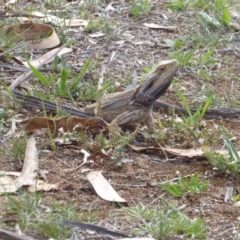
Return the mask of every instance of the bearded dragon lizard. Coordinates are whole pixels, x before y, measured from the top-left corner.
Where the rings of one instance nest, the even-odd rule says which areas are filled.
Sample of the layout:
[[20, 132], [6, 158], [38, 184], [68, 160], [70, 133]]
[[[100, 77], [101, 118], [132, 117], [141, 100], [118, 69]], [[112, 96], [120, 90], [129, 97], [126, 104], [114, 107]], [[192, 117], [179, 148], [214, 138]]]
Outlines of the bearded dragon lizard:
[[155, 133], [155, 125], [153, 120], [152, 111], [153, 104], [167, 89], [171, 83], [171, 81], [178, 67], [178, 63], [177, 60], [167, 60], [165, 61], [161, 61], [147, 76], [141, 85], [133, 89], [117, 93], [110, 94], [105, 97], [99, 104], [100, 105], [94, 104], [90, 105], [85, 108], [85, 111], [91, 113], [93, 112], [96, 116], [99, 116], [108, 122], [111, 122], [112, 129], [118, 131], [116, 126], [134, 126], [139, 123], [145, 123], [147, 126], [150, 133]]
[[[85, 112], [80, 112], [76, 110], [71, 111], [71, 113], [78, 112], [77, 116], [84, 117], [92, 116], [85, 113], [89, 113], [101, 118], [110, 123], [110, 129], [119, 132], [118, 127], [125, 126], [134, 126], [139, 123], [145, 123], [151, 133], [155, 132], [155, 126], [152, 114], [152, 110], [154, 102], [167, 90], [178, 68], [178, 60], [166, 60], [160, 62], [146, 77], [140, 86], [132, 89], [107, 95], [101, 102], [89, 105], [85, 108]], [[29, 96], [24, 96], [14, 90], [14, 94], [19, 98], [23, 99], [23, 105], [43, 108], [47, 110], [56, 110], [57, 108], [56, 104], [33, 97]], [[69, 108], [63, 106], [62, 109], [68, 112]]]

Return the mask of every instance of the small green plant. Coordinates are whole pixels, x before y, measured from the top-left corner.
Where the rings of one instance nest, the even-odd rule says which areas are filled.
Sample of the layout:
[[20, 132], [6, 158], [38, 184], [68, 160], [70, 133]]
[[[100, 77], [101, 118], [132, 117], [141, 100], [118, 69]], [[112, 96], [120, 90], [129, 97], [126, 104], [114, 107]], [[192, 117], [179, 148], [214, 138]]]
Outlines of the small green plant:
[[199, 11], [201, 12], [198, 12], [199, 22], [203, 22], [201, 24], [205, 26], [206, 27], [210, 27], [208, 28], [213, 29], [220, 28], [221, 27], [221, 23], [216, 19], [214, 15], [207, 13], [203, 11]]
[[233, 175], [239, 174], [240, 168], [240, 157], [234, 146], [230, 140], [224, 135], [222, 135], [222, 138], [228, 150], [228, 154], [222, 154], [215, 152], [210, 152], [207, 150], [206, 149], [205, 156], [212, 165], [219, 170], [227, 173]]
[[22, 36], [15, 33], [11, 32], [6, 33], [6, 31], [2, 30], [0, 32], [0, 49], [5, 51], [17, 45], [17, 42], [22, 41], [20, 40], [24, 41], [23, 37], [20, 37]]
[[231, 15], [228, 9], [231, 5], [231, 1], [229, 0], [215, 0], [208, 2], [200, 0], [171, 0], [169, 4], [168, 3], [167, 8], [173, 9], [179, 11], [184, 11], [188, 10], [197, 11], [198, 15], [204, 23], [213, 28], [217, 28], [222, 27], [222, 26], [227, 27], [231, 26]]
[[193, 220], [189, 219], [186, 215], [181, 212], [177, 212], [176, 216], [175, 217], [176, 224], [174, 230], [175, 232], [179, 234], [183, 234], [183, 232], [185, 236], [192, 239], [206, 239], [206, 234], [207, 236], [206, 230], [207, 232], [207, 227], [204, 226], [204, 222], [203, 219], [198, 218]]
[[[63, 205], [56, 201], [52, 203], [48, 202], [49, 207], [48, 211], [43, 211], [45, 208], [44, 199], [39, 193], [30, 193], [23, 191], [18, 191], [17, 196], [6, 195], [7, 200], [9, 201], [5, 203], [4, 213], [3, 211], [1, 215], [14, 215], [15, 220], [20, 226], [22, 230], [30, 229], [35, 231], [42, 236], [47, 238], [62, 239], [66, 239], [70, 236], [70, 232], [69, 227], [64, 224], [63, 220], [79, 220], [79, 216], [77, 210], [77, 205], [69, 206]], [[88, 215], [89, 218], [89, 212]]]
[[130, 134], [120, 135], [119, 132], [114, 131], [114, 128], [112, 131], [110, 127], [110, 140], [107, 146], [104, 147], [107, 148], [116, 148], [119, 152], [121, 156], [122, 151], [123, 152], [124, 152], [123, 150], [130, 144], [134, 137], [136, 133], [136, 131]]
[[99, 19], [97, 20], [91, 20], [87, 26], [85, 26], [83, 30], [87, 32], [92, 33], [98, 31], [103, 31], [101, 32], [105, 34], [104, 35], [105, 39], [115, 39], [115, 37], [116, 37], [114, 33], [116, 22], [117, 21], [104, 19]]
[[100, 31], [101, 29], [101, 25], [100, 27], [99, 21], [91, 20], [90, 20], [88, 24], [89, 25], [86, 25], [83, 29], [83, 31], [90, 33], [97, 31]]
[[231, 15], [228, 9], [227, 10], [228, 6], [217, 6], [215, 5], [212, 10], [210, 9], [207, 11], [200, 11], [199, 10], [198, 15], [203, 22], [205, 24], [210, 27], [214, 29], [219, 28], [226, 27], [230, 27], [232, 26], [231, 21]]
[[214, 55], [214, 49], [218, 43], [219, 37], [212, 35], [210, 36], [202, 31], [197, 30], [200, 32], [193, 32], [190, 39], [184, 39], [186, 38], [180, 39], [175, 41], [167, 39], [166, 44], [173, 49], [169, 54], [170, 57], [178, 60], [180, 66], [183, 67], [188, 66], [192, 68], [195, 67], [200, 71], [204, 71], [209, 75], [207, 70], [215, 65], [219, 61]]
[[[87, 71], [92, 72], [90, 71], [96, 67], [97, 61], [91, 63], [90, 59], [86, 60], [85, 64], [82, 67], [79, 74], [75, 76], [72, 72], [66, 65], [63, 56], [60, 63], [60, 76], [57, 75], [49, 76], [44, 75], [28, 62], [29, 65], [34, 74], [44, 87], [49, 90], [50, 98], [46, 100], [50, 100], [52, 96], [57, 96], [74, 99], [81, 100], [83, 99], [92, 101], [101, 98], [107, 92], [111, 92], [115, 91], [116, 87], [112, 83], [112, 79], [105, 78], [102, 88], [98, 91], [96, 84], [90, 81], [83, 81], [84, 76], [86, 75]], [[46, 93], [42, 94], [40, 93], [36, 95], [41, 98], [46, 99]], [[53, 62], [53, 66], [55, 69], [58, 65], [58, 58]], [[92, 68], [90, 70], [90, 63]], [[30, 95], [34, 93], [29, 92]]]
[[208, 49], [210, 50], [207, 50], [205, 54], [202, 54], [199, 58], [199, 60], [198, 64], [201, 65], [207, 66], [210, 65], [215, 64], [217, 61], [218, 60], [213, 57], [213, 49]]
[[24, 191], [20, 191], [17, 197], [8, 195], [7, 197], [9, 201], [6, 205], [6, 210], [10, 213], [15, 215], [18, 222], [18, 223], [22, 229], [26, 229], [29, 225], [31, 220], [35, 215], [39, 206], [41, 201], [41, 197], [39, 193], [33, 193], [35, 194], [29, 193], [25, 193]]
[[207, 141], [212, 140], [212, 141], [216, 140], [212, 137], [213, 133], [206, 128], [206, 125], [203, 119], [209, 107], [211, 102], [212, 102], [213, 96], [209, 96], [205, 103], [203, 107], [196, 102], [194, 110], [190, 109], [190, 107], [185, 97], [176, 86], [175, 89], [184, 106], [184, 115], [188, 115], [180, 118], [175, 114], [175, 116], [161, 124], [161, 122], [158, 123], [158, 127], [162, 132], [155, 135], [155, 140], [160, 141], [168, 139], [169, 137], [177, 142], [181, 143], [183, 147], [188, 148], [196, 147], [203, 144], [207, 144]]
[[62, 6], [62, 0], [46, 0], [44, 5], [45, 5], [46, 8], [57, 8], [61, 6]]
[[78, 220], [77, 206], [75, 205], [69, 206], [63, 205], [56, 201], [54, 201], [51, 207], [51, 211], [47, 214], [45, 221], [38, 222], [32, 226], [34, 229], [43, 236], [48, 237], [46, 238], [63, 239], [67, 239], [70, 235], [71, 233], [68, 226], [62, 221], [66, 220], [70, 220], [68, 219], [74, 220]]
[[184, 106], [185, 110], [186, 109], [189, 116], [186, 120], [185, 118], [186, 123], [192, 124], [190, 123], [196, 123], [201, 120], [202, 120], [206, 112], [211, 104], [213, 97], [214, 96], [210, 96], [207, 100], [205, 104], [202, 109], [202, 110], [198, 107], [193, 115], [192, 113], [185, 97], [177, 87], [175, 85], [175, 90], [178, 96], [182, 102]]
[[131, 16], [134, 18], [136, 18], [140, 16], [141, 15], [145, 14], [149, 12], [151, 8], [150, 5], [150, 1], [148, 0], [132, 0], [130, 11]]
[[184, 50], [180, 49], [180, 50], [172, 52], [171, 54], [170, 52], [170, 57], [175, 59], [178, 60], [179, 64], [181, 67], [185, 67], [186, 65], [190, 65], [192, 64], [195, 50], [196, 49], [192, 50]]
[[6, 156], [12, 159], [12, 160], [21, 161], [24, 159], [25, 150], [26, 144], [26, 139], [22, 138], [13, 138], [9, 141], [11, 141], [11, 147], [5, 148], [3, 143], [2, 147], [1, 145], [0, 152], [1, 152]]
[[230, 140], [224, 135], [222, 135], [222, 138], [227, 148], [231, 158], [233, 159], [231, 160], [233, 160], [231, 164], [236, 164], [234, 163], [240, 164], [240, 157], [238, 153]]
[[170, 47], [175, 49], [179, 49], [184, 46], [184, 44], [185, 40], [181, 39], [178, 40], [166, 39], [165, 40], [166, 45]]
[[181, 176], [176, 184], [174, 183], [160, 184], [159, 186], [163, 189], [170, 193], [172, 195], [176, 197], [182, 197], [186, 192], [195, 193], [200, 193], [204, 191], [207, 187], [209, 183], [206, 181], [200, 181], [200, 175], [198, 174], [194, 175], [191, 175], [189, 181], [186, 181], [184, 176]]
[[197, 218], [193, 220], [180, 211], [174, 204], [163, 201], [160, 208], [156, 207], [156, 208], [140, 205], [130, 208], [126, 209], [127, 215], [129, 215], [132, 222], [136, 221], [142, 228], [135, 229], [133, 233], [138, 234], [145, 235], [151, 233], [157, 239], [163, 239], [168, 236], [171, 236], [171, 234], [180, 234], [186, 237], [197, 239], [206, 239], [207, 235], [207, 227], [205, 227], [203, 219]]
[[66, 224], [59, 222], [58, 219], [53, 218], [55, 219], [50, 219], [43, 221], [39, 222], [38, 224], [33, 226], [34, 229], [43, 236], [48, 238], [59, 239], [67, 239], [70, 235], [70, 231], [68, 226], [66, 226]]
[[189, 3], [189, 1], [181, 0], [171, 0], [169, 4], [168, 3], [167, 8], [172, 9], [179, 11], [186, 11], [188, 7]]
[[[54, 89], [55, 93], [56, 94], [62, 97], [69, 97], [71, 96], [73, 92], [78, 91], [78, 87], [90, 66], [90, 59], [87, 60], [83, 66], [78, 76], [77, 76], [70, 84], [68, 80], [70, 76], [70, 72], [69, 69], [67, 69], [63, 58], [61, 58], [61, 70], [59, 83], [57, 85], [57, 89], [58, 90]], [[38, 79], [46, 88], [51, 89], [50, 85], [51, 81], [49, 81], [49, 77], [45, 76], [32, 65], [28, 62], [29, 65], [34, 74]]]
[[51, 211], [47, 213], [47, 214], [44, 221], [36, 221], [38, 222], [33, 221], [31, 222], [33, 229], [34, 229], [43, 236], [48, 237], [46, 238], [62, 239], [66, 239], [70, 236], [70, 232], [69, 227], [65, 225], [62, 221], [71, 219], [72, 220], [78, 220], [77, 206], [76, 205], [70, 206], [63, 205], [56, 201], [54, 201], [51, 207]]
[[79, 3], [78, 16], [80, 16], [82, 18], [87, 19], [91, 19], [93, 14], [98, 10], [98, 5], [102, 5], [103, 4], [99, 1], [97, 4], [96, 1], [85, 1], [80, 4]]
[[6, 114], [6, 110], [2, 108], [0, 108], [0, 132], [4, 129], [5, 121]]

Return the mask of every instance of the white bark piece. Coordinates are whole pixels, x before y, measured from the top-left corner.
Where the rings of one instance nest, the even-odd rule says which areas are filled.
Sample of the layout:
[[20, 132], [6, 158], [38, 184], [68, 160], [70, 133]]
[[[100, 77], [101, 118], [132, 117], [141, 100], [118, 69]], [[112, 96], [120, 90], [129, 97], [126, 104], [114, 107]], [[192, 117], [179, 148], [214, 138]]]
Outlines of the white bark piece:
[[88, 179], [99, 196], [103, 199], [107, 201], [121, 202], [125, 202], [127, 201], [119, 196], [119, 195], [113, 188], [110, 184], [103, 176], [101, 172], [102, 171], [91, 171], [87, 176]]
[[22, 171], [19, 177], [15, 180], [15, 184], [16, 184], [18, 188], [25, 185], [31, 185], [35, 184], [35, 183], [34, 179], [36, 178], [38, 169], [38, 154], [37, 150], [36, 143], [35, 139], [33, 137], [28, 140], [26, 149], [25, 154], [24, 163]]

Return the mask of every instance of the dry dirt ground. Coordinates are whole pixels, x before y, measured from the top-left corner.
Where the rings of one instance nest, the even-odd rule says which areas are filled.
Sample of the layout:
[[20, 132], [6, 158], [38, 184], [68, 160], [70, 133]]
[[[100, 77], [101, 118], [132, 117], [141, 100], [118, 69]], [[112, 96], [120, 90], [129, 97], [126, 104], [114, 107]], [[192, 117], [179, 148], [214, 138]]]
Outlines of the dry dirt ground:
[[[129, 10], [131, 3], [127, 1], [94, 3], [90, 1], [85, 1], [85, 7], [81, 7], [81, 3], [62, 0], [61, 5], [54, 6], [48, 5], [48, 10], [53, 9], [52, 14], [59, 14], [89, 20], [104, 19], [109, 23], [114, 20], [116, 25], [104, 26], [105, 36], [99, 37], [91, 37], [98, 29], [91, 32], [82, 31], [82, 27], [69, 27], [67, 34], [63, 29], [56, 27], [56, 30], [61, 37], [63, 43], [72, 38], [72, 52], [65, 55], [65, 62], [73, 71], [78, 72], [88, 58], [93, 61], [98, 60], [96, 67], [92, 68], [84, 80], [96, 85], [103, 66], [105, 66], [105, 80], [112, 81], [112, 85], [118, 83], [125, 87], [132, 81], [134, 69], [140, 77], [145, 67], [150, 67], [162, 59], [171, 59], [192, 49], [193, 53], [191, 64], [181, 65], [175, 77], [178, 88], [183, 92], [191, 107], [198, 100], [201, 104], [205, 102], [210, 93], [214, 94], [213, 107], [232, 107], [239, 108], [239, 43], [228, 43], [232, 38], [237, 39], [239, 35], [238, 18], [232, 19], [236, 26], [231, 28], [221, 27], [215, 29], [205, 28], [197, 21], [197, 12], [190, 9], [186, 11], [169, 10], [165, 1], [151, 1], [151, 11], [136, 18], [130, 17]], [[123, 198], [127, 200], [127, 206], [134, 206], [138, 204], [157, 206], [161, 204], [162, 199], [169, 201], [175, 200], [182, 207], [182, 211], [191, 217], [202, 217], [208, 229], [208, 239], [237, 239], [239, 209], [233, 206], [233, 201], [225, 202], [224, 198], [227, 186], [232, 185], [238, 195], [239, 175], [234, 176], [215, 170], [204, 157], [200, 159], [181, 157], [168, 157], [160, 151], [146, 151], [136, 152], [127, 146], [120, 150], [112, 150], [108, 152], [111, 157], [131, 159], [130, 162], [123, 163], [121, 167], [116, 167], [116, 160], [102, 157], [95, 158], [83, 166], [95, 170], [101, 170], [104, 176], [119, 194]], [[89, 216], [96, 215], [93, 223], [113, 229], [117, 229], [128, 233], [139, 224], [135, 222], [130, 222], [125, 216], [112, 214], [121, 210], [119, 205], [101, 199], [96, 193], [79, 167], [82, 162], [83, 155], [79, 151], [86, 148], [92, 155], [100, 145], [85, 131], [87, 141], [71, 145], [58, 145], [54, 152], [47, 143], [45, 147], [41, 145], [50, 139], [46, 131], [38, 130], [28, 136], [33, 135], [36, 139], [39, 149], [39, 169], [48, 170], [47, 180], [51, 183], [61, 183], [56, 191], [42, 192], [42, 204], [49, 207], [53, 201], [58, 201], [64, 205], [77, 205], [79, 220], [92, 222]], [[160, 182], [173, 179], [182, 175], [194, 174], [199, 173], [202, 179], [206, 179], [211, 182], [206, 191], [200, 194], [193, 194], [187, 193], [181, 198], [175, 198], [154, 184]], [[135, 138], [135, 143], [182, 149], [192, 148], [200, 146], [197, 138], [193, 138], [184, 128], [176, 132], [170, 129], [162, 140], [157, 140], [152, 136], [147, 135], [144, 128]], [[229, 137], [236, 137], [234, 144], [238, 150], [240, 136], [238, 127], [239, 119], [231, 120], [210, 120], [204, 122], [205, 128], [213, 132], [213, 139], [208, 139], [207, 145], [220, 149], [225, 147], [219, 135], [223, 128]], [[22, 73], [14, 71], [8, 72], [2, 67], [0, 75], [2, 84], [0, 107], [11, 110], [11, 116], [23, 114], [22, 118], [36, 116], [36, 110], [22, 108], [6, 102], [6, 87]], [[28, 13], [27, 8], [42, 11], [46, 3], [24, 1], [0, 10], [13, 12], [18, 11]], [[0, 169], [6, 171], [22, 171], [22, 162], [14, 160], [2, 151], [0, 162]], [[5, 203], [9, 200], [6, 196], [1, 196], [0, 210], [5, 214], [0, 224], [11, 231], [12, 222], [17, 221], [14, 216], [6, 215]], [[182, 105], [172, 85], [160, 100], [180, 106]], [[33, 78], [22, 85], [25, 89], [36, 88], [44, 94], [49, 94], [48, 90], [43, 87]], [[176, 116], [169, 113], [163, 113], [155, 112], [155, 117], [161, 118], [163, 128], [170, 128], [169, 119]], [[212, 59], [216, 60], [213, 65], [208, 65], [203, 61], [199, 64], [200, 59], [209, 49], [213, 50]], [[168, 46], [169, 41], [183, 40], [183, 45], [178, 51]], [[144, 23], [153, 23], [164, 26], [172, 26], [174, 29], [153, 29], [145, 26]], [[15, 142], [10, 139], [3, 143], [4, 148], [11, 151]], [[44, 239], [29, 229], [25, 232], [37, 239]], [[33, 51], [34, 56], [41, 55], [48, 50]], [[14, 55], [24, 57], [24, 52], [15, 50]], [[3, 18], [4, 24], [12, 23], [10, 18]], [[5, 124], [3, 134], [9, 130], [10, 124]], [[19, 138], [20, 127], [14, 136], [15, 140]], [[173, 236], [168, 239], [185, 239], [179, 236]], [[78, 106], [83, 106], [89, 103], [83, 100]], [[203, 72], [207, 73], [207, 77], [203, 78]], [[217, 39], [215, 46], [212, 42]]]

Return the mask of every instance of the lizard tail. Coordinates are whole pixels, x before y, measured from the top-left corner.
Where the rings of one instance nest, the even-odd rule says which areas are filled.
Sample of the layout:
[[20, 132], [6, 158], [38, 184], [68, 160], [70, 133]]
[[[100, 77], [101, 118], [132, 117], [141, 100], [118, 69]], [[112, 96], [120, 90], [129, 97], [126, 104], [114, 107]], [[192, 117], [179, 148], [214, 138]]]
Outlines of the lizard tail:
[[19, 99], [21, 104], [26, 107], [38, 108], [42, 110], [47, 110], [56, 111], [54, 112], [61, 110], [59, 111], [67, 113], [83, 118], [89, 118], [93, 117], [92, 115], [79, 110], [75, 109], [65, 106], [58, 106], [57, 104], [50, 101], [44, 100], [40, 98], [32, 96], [28, 96], [21, 93], [20, 91], [15, 90], [14, 89], [13, 94], [17, 99]]

